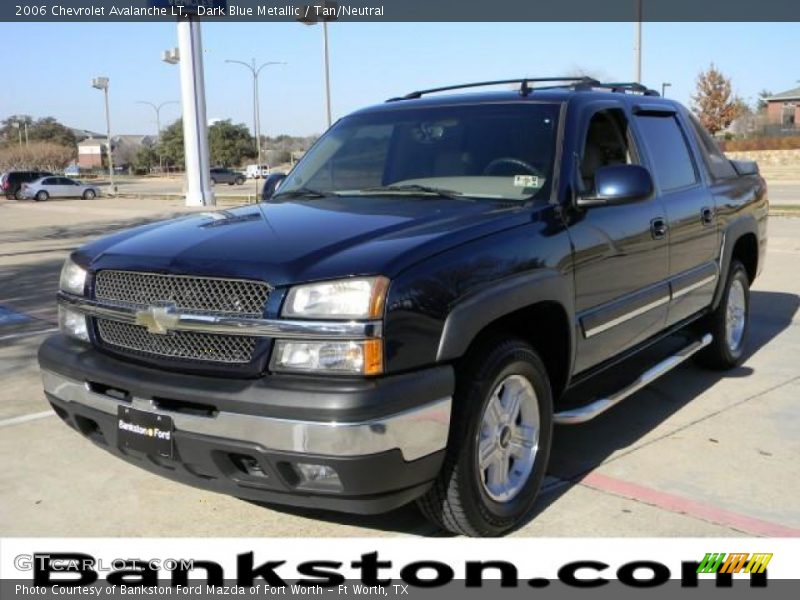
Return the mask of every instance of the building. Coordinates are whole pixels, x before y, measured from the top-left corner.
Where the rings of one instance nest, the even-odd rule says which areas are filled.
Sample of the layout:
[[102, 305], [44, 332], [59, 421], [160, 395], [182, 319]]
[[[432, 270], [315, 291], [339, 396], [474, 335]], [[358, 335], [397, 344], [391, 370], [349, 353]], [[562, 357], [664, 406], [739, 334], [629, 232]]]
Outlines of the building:
[[[143, 147], [153, 145], [157, 140], [154, 136], [140, 135], [120, 135], [112, 137], [112, 145], [115, 167], [128, 167], [133, 161], [138, 151]], [[89, 137], [78, 142], [78, 167], [83, 170], [100, 169], [104, 167], [106, 156], [106, 137]]]
[[106, 138], [101, 138], [91, 137], [83, 140], [78, 143], [78, 167], [83, 170], [99, 169], [103, 167], [104, 161], [106, 154]]
[[800, 87], [798, 87], [766, 98], [767, 106], [766, 110], [767, 114], [767, 119], [770, 124], [782, 126], [782, 128], [791, 129], [800, 126]]

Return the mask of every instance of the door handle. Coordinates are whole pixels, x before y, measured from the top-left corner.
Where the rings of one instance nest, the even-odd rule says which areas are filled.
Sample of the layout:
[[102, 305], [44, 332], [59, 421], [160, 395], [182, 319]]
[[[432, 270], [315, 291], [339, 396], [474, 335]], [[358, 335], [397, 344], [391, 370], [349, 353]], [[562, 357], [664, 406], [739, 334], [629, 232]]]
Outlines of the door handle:
[[650, 226], [651, 234], [653, 239], [662, 239], [666, 236], [667, 230], [667, 225], [666, 221], [663, 217], [659, 217], [651, 220]]
[[709, 207], [703, 207], [701, 210], [701, 220], [704, 225], [711, 225], [714, 221], [714, 210]]

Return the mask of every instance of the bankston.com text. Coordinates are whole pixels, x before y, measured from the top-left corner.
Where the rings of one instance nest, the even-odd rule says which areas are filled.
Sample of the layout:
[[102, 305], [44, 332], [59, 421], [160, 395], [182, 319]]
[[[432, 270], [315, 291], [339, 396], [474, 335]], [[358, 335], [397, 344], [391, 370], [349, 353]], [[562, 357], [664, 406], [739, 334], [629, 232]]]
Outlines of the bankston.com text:
[[[190, 558], [160, 560], [152, 559], [118, 559], [106, 564], [89, 554], [61, 552], [19, 556], [15, 562], [23, 570], [32, 570], [32, 587], [17, 590], [22, 593], [35, 594], [37, 589], [57, 588], [66, 590], [93, 586], [103, 577], [108, 585], [129, 588], [132, 593], [189, 594], [195, 589], [213, 593], [243, 593], [256, 586], [265, 586], [265, 593], [281, 593], [270, 590], [295, 587], [303, 593], [312, 593], [359, 582], [363, 593], [372, 593], [389, 588], [396, 594], [408, 593], [408, 588], [437, 588], [456, 582], [456, 570], [449, 564], [432, 560], [421, 560], [402, 565], [399, 570], [399, 581], [386, 575], [395, 566], [390, 560], [381, 560], [377, 552], [365, 553], [348, 565], [357, 573], [348, 573], [350, 580], [341, 572], [345, 562], [326, 560], [309, 560], [292, 567], [284, 560], [257, 560], [253, 552], [237, 554], [235, 573], [225, 572], [223, 566], [214, 561]], [[631, 561], [615, 567], [601, 561], [588, 559], [571, 561], [558, 568], [557, 577], [562, 584], [578, 588], [595, 588], [615, 580], [629, 587], [650, 588], [666, 584], [672, 576], [672, 570], [662, 563], [650, 560]], [[502, 587], [546, 587], [552, 581], [543, 577], [520, 578], [517, 566], [506, 560], [465, 561], [463, 571], [463, 584], [467, 587], [481, 587], [489, 580], [499, 581]], [[697, 561], [683, 561], [678, 566], [681, 587], [697, 587], [701, 579], [712, 579], [718, 587], [731, 587], [732, 575], [722, 573], [699, 576]], [[750, 587], [767, 587], [767, 574], [750, 573], [749, 582]]]

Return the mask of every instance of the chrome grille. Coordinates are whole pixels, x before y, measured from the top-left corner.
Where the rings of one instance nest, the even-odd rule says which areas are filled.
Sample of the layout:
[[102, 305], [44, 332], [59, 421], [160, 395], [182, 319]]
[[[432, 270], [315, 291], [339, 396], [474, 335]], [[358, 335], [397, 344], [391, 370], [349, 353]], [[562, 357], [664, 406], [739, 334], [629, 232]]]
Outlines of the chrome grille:
[[96, 320], [98, 335], [107, 346], [146, 356], [225, 363], [249, 363], [253, 356], [257, 341], [255, 337], [247, 336], [230, 336], [181, 331], [172, 332], [166, 335], [150, 334], [145, 327], [99, 318]]
[[102, 270], [97, 273], [95, 284], [95, 295], [96, 299], [119, 304], [149, 306], [170, 303], [174, 304], [179, 310], [204, 314], [223, 314], [247, 317], [261, 317], [270, 291], [269, 285], [263, 282], [244, 280], [187, 276], [111, 270]]

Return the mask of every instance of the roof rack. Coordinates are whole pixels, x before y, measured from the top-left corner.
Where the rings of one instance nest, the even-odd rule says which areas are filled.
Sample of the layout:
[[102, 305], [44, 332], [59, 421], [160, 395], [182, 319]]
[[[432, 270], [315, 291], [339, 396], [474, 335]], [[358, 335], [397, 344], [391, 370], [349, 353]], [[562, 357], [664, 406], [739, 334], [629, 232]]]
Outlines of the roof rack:
[[[415, 91], [399, 97], [390, 98], [385, 102], [391, 102], [421, 98], [424, 95], [440, 92], [479, 87], [518, 83], [520, 84], [519, 91], [520, 95], [526, 96], [537, 89], [553, 89], [568, 87], [577, 91], [586, 91], [599, 88], [619, 93], [634, 92], [649, 96], [660, 96], [658, 92], [636, 82], [620, 82], [604, 83], [590, 77], [582, 76], [580, 77], [552, 77], [511, 79], [461, 84]], [[531, 83], [557, 83], [557, 81], [568, 85], [561, 85], [541, 86], [536, 88], [529, 87]]]
[[532, 90], [528, 83], [543, 83], [564, 82], [587, 83], [594, 82], [600, 84], [596, 80], [586, 77], [546, 77], [544, 78], [525, 78], [501, 80], [471, 83], [447, 86], [415, 91], [400, 97], [390, 98], [387, 102], [403, 100], [416, 99], [428, 94], [446, 91], [461, 89], [518, 83], [520, 84], [519, 93], [526, 97]]

